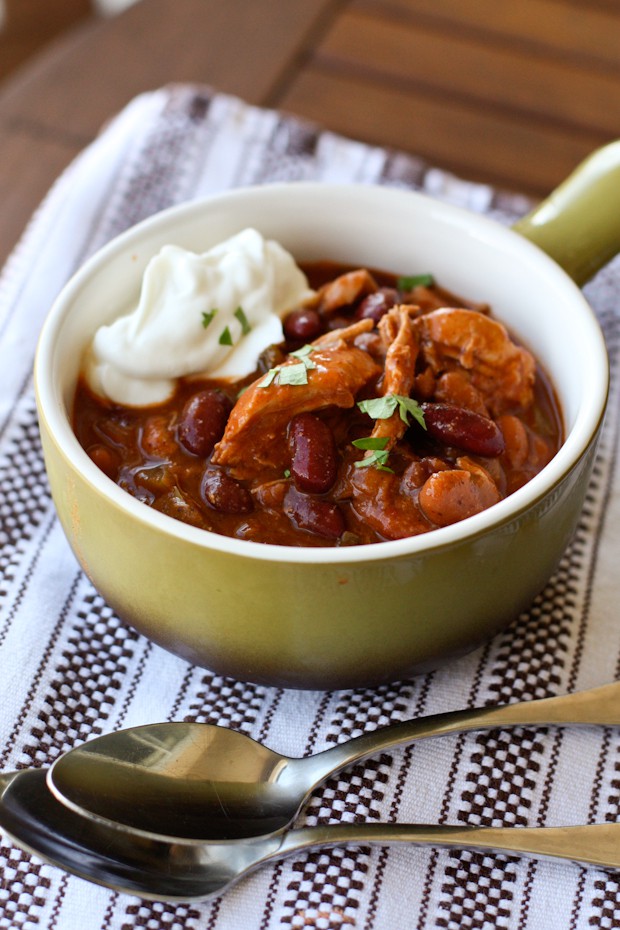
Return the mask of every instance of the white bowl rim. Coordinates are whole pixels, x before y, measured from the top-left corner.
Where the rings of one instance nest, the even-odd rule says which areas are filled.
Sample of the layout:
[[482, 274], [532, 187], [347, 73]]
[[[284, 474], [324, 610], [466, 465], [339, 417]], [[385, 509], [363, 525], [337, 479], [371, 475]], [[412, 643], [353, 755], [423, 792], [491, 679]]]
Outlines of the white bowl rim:
[[[550, 493], [576, 466], [590, 447], [604, 416], [609, 385], [608, 358], [604, 338], [594, 312], [577, 286], [558, 264], [528, 240], [489, 217], [431, 197], [421, 192], [381, 185], [311, 181], [295, 181], [236, 188], [169, 207], [141, 221], [111, 240], [85, 261], [67, 282], [54, 302], [41, 329], [35, 359], [35, 387], [38, 401], [55, 443], [86, 481], [113, 505], [149, 527], [198, 547], [249, 559], [283, 563], [346, 564], [382, 561], [425, 554], [471, 541], [518, 518]], [[328, 192], [333, 195], [359, 193], [367, 197], [406, 197], [416, 199], [435, 212], [477, 228], [477, 232], [498, 237], [539, 264], [544, 273], [553, 276], [587, 320], [592, 349], [598, 360], [591, 373], [587, 396], [582, 402], [577, 420], [559, 451], [542, 471], [521, 488], [490, 508], [455, 524], [412, 537], [357, 546], [332, 547], [326, 546], [299, 547], [260, 543], [228, 537], [186, 524], [146, 506], [119, 487], [95, 465], [77, 440], [64, 407], [52, 384], [52, 365], [55, 337], [65, 317], [70, 315], [73, 300], [86, 281], [117, 254], [128, 249], [144, 235], [181, 218], [190, 218], [212, 205], [271, 194], [290, 195], [292, 187], [311, 196]]]

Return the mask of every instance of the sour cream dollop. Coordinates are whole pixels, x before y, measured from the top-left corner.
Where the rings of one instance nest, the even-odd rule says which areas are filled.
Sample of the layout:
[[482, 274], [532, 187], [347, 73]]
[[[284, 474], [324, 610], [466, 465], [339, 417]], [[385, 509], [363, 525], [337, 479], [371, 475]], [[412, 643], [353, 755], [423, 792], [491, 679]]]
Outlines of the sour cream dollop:
[[266, 239], [255, 229], [246, 229], [202, 254], [197, 254], [174, 245], [167, 245], [149, 262], [144, 273], [139, 301], [134, 310], [99, 329], [86, 356], [85, 372], [90, 387], [98, 394], [128, 406], [144, 406], [165, 401], [172, 395], [179, 377], [201, 374], [213, 378], [235, 380], [253, 372], [260, 352], [283, 339], [282, 317], [312, 296], [306, 277], [288, 252], [277, 242]]

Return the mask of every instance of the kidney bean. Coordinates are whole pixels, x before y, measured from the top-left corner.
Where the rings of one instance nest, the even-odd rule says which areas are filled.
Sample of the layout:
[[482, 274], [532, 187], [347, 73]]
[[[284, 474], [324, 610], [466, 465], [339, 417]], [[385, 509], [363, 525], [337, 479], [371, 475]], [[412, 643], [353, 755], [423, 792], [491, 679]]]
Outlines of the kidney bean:
[[311, 413], [301, 413], [290, 420], [288, 436], [291, 459], [291, 476], [298, 490], [313, 493], [325, 493], [330, 489], [336, 480], [338, 463], [336, 445], [331, 429], [323, 420]]
[[447, 445], [451, 445], [475, 455], [487, 457], [495, 457], [501, 455], [505, 447], [504, 438], [501, 431], [494, 421], [487, 417], [469, 410], [449, 404], [435, 403], [422, 403], [422, 408], [427, 429], [429, 435]]
[[251, 494], [242, 484], [225, 472], [214, 468], [206, 469], [201, 484], [201, 493], [205, 501], [216, 510], [223, 513], [247, 513], [253, 511], [253, 503]]
[[398, 302], [399, 297], [398, 291], [392, 288], [383, 287], [375, 292], [368, 295], [362, 300], [357, 309], [355, 315], [356, 319], [363, 319], [372, 318], [376, 324], [386, 312]]
[[295, 341], [307, 341], [312, 340], [321, 334], [323, 327], [322, 319], [317, 311], [312, 308], [302, 308], [290, 312], [285, 318], [283, 322], [283, 328], [286, 338]]
[[339, 539], [346, 530], [344, 516], [336, 504], [322, 498], [311, 497], [298, 491], [293, 487], [288, 491], [284, 503], [284, 510], [297, 526], [314, 534], [333, 540]]
[[186, 403], [182, 411], [177, 429], [178, 440], [185, 449], [198, 456], [205, 457], [211, 453], [215, 444], [222, 438], [228, 418], [232, 409], [232, 402], [225, 393], [216, 389], [205, 389], [192, 396]]

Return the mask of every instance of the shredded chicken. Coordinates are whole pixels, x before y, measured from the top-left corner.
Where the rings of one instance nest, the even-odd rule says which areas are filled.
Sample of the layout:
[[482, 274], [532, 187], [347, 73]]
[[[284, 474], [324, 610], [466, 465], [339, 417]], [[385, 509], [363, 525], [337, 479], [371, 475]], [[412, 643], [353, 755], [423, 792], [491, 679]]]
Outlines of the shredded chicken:
[[340, 309], [351, 305], [365, 296], [378, 290], [377, 283], [367, 269], [358, 269], [341, 275], [321, 288], [318, 293], [318, 305], [322, 313], [329, 315]]
[[418, 317], [413, 324], [420, 337], [422, 354], [436, 373], [457, 369], [468, 373], [471, 384], [480, 392], [490, 413], [496, 416], [508, 411], [513, 407], [525, 408], [532, 403], [535, 377], [535, 362], [531, 354], [511, 340], [504, 326], [491, 318], [475, 311], [459, 308], [443, 308]]
[[[372, 467], [358, 467], [353, 465], [349, 475], [352, 504], [357, 513], [377, 532], [387, 538], [400, 538], [429, 530], [430, 525], [419, 511], [407, 483], [395, 474]], [[386, 350], [382, 392], [384, 396], [390, 394], [409, 396], [415, 377], [415, 368], [418, 351], [418, 339], [412, 325], [412, 308], [406, 305], [391, 309], [380, 321], [379, 330]], [[373, 438], [386, 438], [388, 442], [385, 448], [390, 449], [402, 438], [408, 426], [396, 410], [390, 417], [377, 420], [371, 434]]]
[[[265, 387], [263, 378], [258, 379], [242, 395], [233, 409], [221, 441], [215, 446], [212, 463], [228, 466], [235, 477], [248, 480], [267, 468], [276, 473], [287, 467], [289, 460], [286, 438], [288, 424], [295, 415], [332, 406], [344, 408], [353, 407], [358, 392], [372, 379], [378, 376], [381, 369], [369, 354], [341, 340], [332, 345], [320, 346], [310, 356], [315, 367], [307, 371], [308, 383], [302, 386], [277, 383], [277, 379]], [[295, 358], [284, 364], [297, 363]], [[249, 457], [247, 449], [253, 450]]]

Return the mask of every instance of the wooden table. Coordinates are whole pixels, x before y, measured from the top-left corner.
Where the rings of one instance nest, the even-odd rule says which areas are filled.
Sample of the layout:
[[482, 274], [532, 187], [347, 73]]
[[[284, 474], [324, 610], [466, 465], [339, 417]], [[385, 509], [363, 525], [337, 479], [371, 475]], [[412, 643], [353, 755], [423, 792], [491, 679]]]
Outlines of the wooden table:
[[103, 20], [92, 15], [0, 86], [0, 265], [14, 245], [33, 210], [62, 168], [94, 137], [103, 123], [137, 93], [174, 81], [202, 82], [255, 103], [297, 113], [342, 133], [374, 143], [406, 149], [466, 177], [541, 196], [563, 178], [590, 150], [620, 135], [620, 5], [614, 0], [518, 0], [330, 0], [142, 0], [118, 17]]

